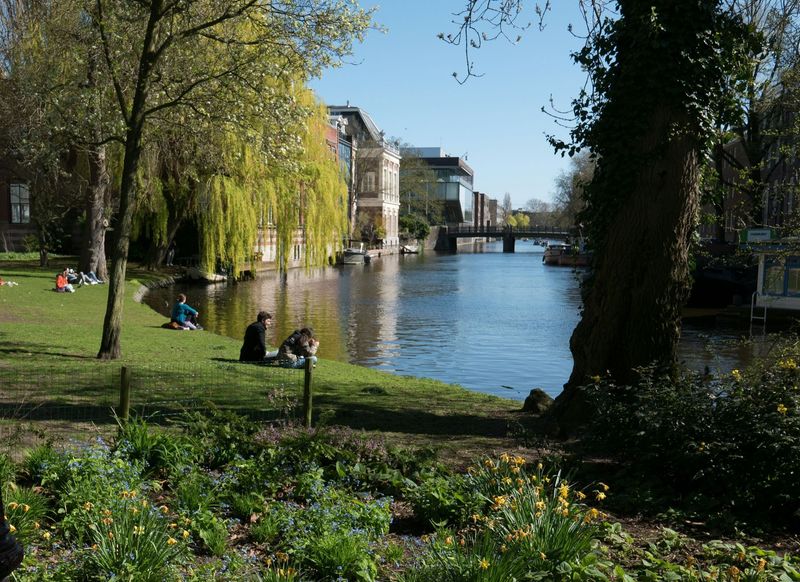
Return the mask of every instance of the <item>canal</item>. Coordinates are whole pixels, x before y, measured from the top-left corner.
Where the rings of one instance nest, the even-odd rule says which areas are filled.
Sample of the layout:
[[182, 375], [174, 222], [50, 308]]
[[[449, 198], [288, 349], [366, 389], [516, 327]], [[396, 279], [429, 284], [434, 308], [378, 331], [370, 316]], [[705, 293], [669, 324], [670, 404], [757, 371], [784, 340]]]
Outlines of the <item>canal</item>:
[[[426, 253], [421, 255], [385, 256], [367, 265], [322, 269], [309, 273], [295, 268], [283, 280], [274, 273], [261, 274], [257, 280], [233, 285], [181, 285], [149, 292], [144, 302], [167, 317], [177, 292], [187, 293], [188, 303], [200, 311], [200, 323], [211, 332], [239, 339], [260, 308], [271, 312], [277, 320], [271, 343], [277, 344], [294, 329], [306, 325], [313, 327], [321, 344], [319, 356], [400, 374], [428, 377], [507, 398], [524, 399], [532, 388], [540, 387], [553, 396], [558, 395], [573, 366], [568, 341], [580, 315], [580, 273], [568, 268], [547, 266], [542, 263], [543, 248], [528, 241], [517, 241], [515, 254], [502, 254], [502, 241], [461, 247], [457, 254]], [[753, 346], [737, 341], [740, 330], [722, 330], [685, 323], [680, 356], [692, 368], [730, 369], [749, 356]]]

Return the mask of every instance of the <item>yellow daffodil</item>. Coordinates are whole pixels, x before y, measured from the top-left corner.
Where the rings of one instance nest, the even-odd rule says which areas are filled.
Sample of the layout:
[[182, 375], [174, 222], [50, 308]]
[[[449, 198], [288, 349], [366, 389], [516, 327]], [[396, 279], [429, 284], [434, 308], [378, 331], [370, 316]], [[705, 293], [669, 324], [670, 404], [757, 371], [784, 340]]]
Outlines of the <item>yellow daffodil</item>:
[[175, 538], [169, 537], [167, 541], [167, 544], [171, 546], [177, 544], [177, 540]]
[[479, 567], [484, 570], [488, 569], [491, 564], [490, 563], [486, 558], [482, 558], [479, 563]]
[[91, 511], [93, 508], [94, 507], [92, 503], [88, 501], [84, 503], [83, 508], [83, 509], [87, 511]]
[[586, 496], [583, 492], [579, 491], [576, 491], [574, 494], [576, 499], [580, 500], [584, 500], [586, 497]]
[[783, 403], [779, 403], [777, 407], [777, 412], [782, 415], [786, 415], [788, 411], [788, 409]]
[[169, 512], [169, 510], [168, 506], [164, 505], [163, 505], [158, 509], [162, 512], [161, 513], [165, 514]]
[[12, 524], [8, 524], [10, 533], [13, 534], [17, 532], [17, 528], [13, 525]]
[[740, 382], [742, 380], [742, 376], [741, 372], [737, 369], [735, 369], [731, 371], [731, 376], [736, 382]]
[[184, 529], [182, 532], [182, 536], [184, 539], [189, 537], [190, 536], [190, 532], [189, 531]]
[[133, 529], [133, 534], [136, 535], [142, 535], [144, 532], [144, 527], [142, 526], [134, 526]]
[[780, 369], [787, 370], [796, 370], [798, 366], [796, 361], [792, 358], [787, 358], [782, 360], [779, 360], [777, 365]]
[[606, 497], [605, 493], [604, 493], [601, 491], [599, 491], [598, 493], [597, 491], [596, 498], [599, 502], [600, 501], [604, 500]]
[[51, 536], [51, 533], [47, 531], [45, 531], [44, 533], [43, 531], [42, 537], [46, 540], [50, 540]]
[[19, 505], [18, 503], [12, 501], [7, 504], [7, 507], [12, 510], [16, 510]]

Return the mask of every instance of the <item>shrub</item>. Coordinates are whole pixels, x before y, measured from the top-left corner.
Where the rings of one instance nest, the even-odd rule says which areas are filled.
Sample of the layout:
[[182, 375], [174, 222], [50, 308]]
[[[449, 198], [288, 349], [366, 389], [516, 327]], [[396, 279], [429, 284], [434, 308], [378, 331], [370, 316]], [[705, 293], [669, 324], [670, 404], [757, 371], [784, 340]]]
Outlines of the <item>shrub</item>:
[[28, 451], [22, 462], [23, 471], [32, 482], [39, 485], [52, 487], [57, 489], [62, 487], [69, 474], [68, 468], [69, 456], [65, 453], [57, 451], [49, 444], [42, 444]]
[[0, 454], [0, 487], [5, 488], [9, 483], [13, 483], [15, 481], [16, 473], [16, 469], [12, 460], [5, 454]]
[[418, 519], [427, 523], [448, 524], [456, 526], [462, 524], [483, 505], [483, 499], [478, 495], [477, 491], [469, 487], [463, 476], [456, 474], [442, 474], [437, 472], [423, 476], [418, 484], [411, 483], [406, 490], [406, 498], [411, 504]]
[[762, 362], [745, 373], [737, 371], [714, 378], [686, 372], [676, 377], [661, 375], [650, 369], [641, 369], [641, 380], [634, 385], [621, 386], [600, 379], [588, 389], [597, 411], [591, 440], [618, 457], [638, 473], [657, 475], [665, 482], [673, 482], [679, 496], [721, 513], [732, 511], [765, 517], [787, 517], [800, 509], [800, 498], [796, 494], [796, 477], [800, 472], [800, 404], [800, 372], [794, 359], [784, 356], [770, 362]]
[[120, 579], [145, 582], [169, 579], [176, 565], [184, 559], [186, 552], [184, 537], [173, 527], [164, 510], [153, 507], [147, 500], [128, 494], [116, 504], [113, 510], [107, 508], [98, 515], [99, 519], [89, 525], [93, 547], [85, 552], [86, 574], [105, 579]]
[[320, 580], [344, 580], [367, 582], [373, 582], [377, 574], [377, 566], [373, 557], [369, 551], [369, 543], [364, 535], [356, 535], [339, 532], [334, 534], [321, 537], [307, 547], [303, 555], [306, 564], [312, 567], [319, 575]]
[[31, 488], [25, 487], [12, 487], [4, 493], [4, 498], [7, 521], [13, 527], [16, 537], [24, 544], [28, 544], [41, 537], [41, 527], [50, 511], [49, 500]]

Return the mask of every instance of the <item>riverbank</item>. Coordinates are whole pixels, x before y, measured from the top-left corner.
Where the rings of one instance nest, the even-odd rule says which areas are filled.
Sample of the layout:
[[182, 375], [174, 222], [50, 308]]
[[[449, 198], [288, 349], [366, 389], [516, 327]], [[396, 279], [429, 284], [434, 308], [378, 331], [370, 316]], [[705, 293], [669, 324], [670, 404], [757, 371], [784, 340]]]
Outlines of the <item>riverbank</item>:
[[[218, 406], [263, 407], [264, 394], [253, 392], [239, 381], [247, 375], [257, 382], [262, 369], [235, 364], [241, 342], [206, 332], [177, 332], [161, 329], [164, 318], [136, 300], [143, 285], [155, 285], [165, 275], [129, 267], [123, 321], [121, 359], [109, 363], [94, 358], [99, 346], [107, 297], [106, 285], [84, 286], [71, 295], [52, 292], [55, 271], [72, 261], [61, 259], [44, 269], [31, 262], [0, 262], [0, 274], [5, 280], [20, 283], [13, 287], [0, 286], [0, 374], [7, 378], [46, 371], [43, 385], [31, 387], [27, 400], [48, 399], [73, 407], [101, 398], [115, 403], [115, 384], [91, 389], [77, 389], [69, 378], [113, 377], [122, 365], [134, 370], [158, 370], [165, 399], [200, 392]], [[400, 376], [322, 358], [314, 374], [315, 418], [368, 431], [380, 431], [395, 443], [413, 445], [437, 445], [466, 459], [482, 452], [514, 446], [506, 436], [509, 426], [522, 421], [519, 402], [469, 391], [461, 387], [427, 379]], [[25, 419], [30, 428], [70, 436], [69, 415], [62, 416], [37, 422]], [[197, 379], [214, 378], [216, 389], [205, 391]], [[303, 382], [291, 382], [291, 388], [299, 397]], [[6, 402], [5, 410], [12, 419], [14, 402]], [[83, 432], [87, 425], [81, 422], [75, 432]]]

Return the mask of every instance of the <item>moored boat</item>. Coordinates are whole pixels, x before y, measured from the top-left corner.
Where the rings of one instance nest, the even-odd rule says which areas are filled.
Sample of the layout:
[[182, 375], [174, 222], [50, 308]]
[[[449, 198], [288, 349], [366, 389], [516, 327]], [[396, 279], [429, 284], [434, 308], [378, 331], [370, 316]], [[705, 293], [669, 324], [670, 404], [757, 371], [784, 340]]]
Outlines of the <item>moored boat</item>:
[[342, 264], [364, 264], [370, 262], [370, 257], [364, 247], [363, 243], [358, 247], [350, 247], [345, 249], [342, 253]]

